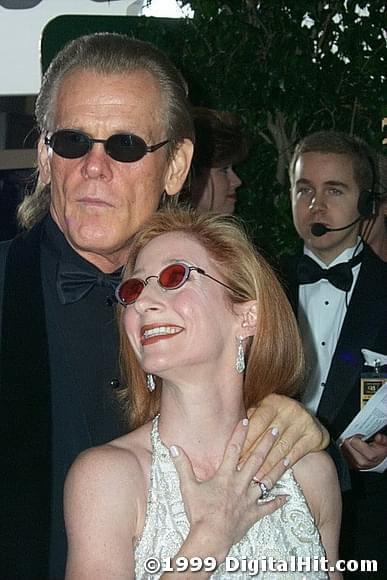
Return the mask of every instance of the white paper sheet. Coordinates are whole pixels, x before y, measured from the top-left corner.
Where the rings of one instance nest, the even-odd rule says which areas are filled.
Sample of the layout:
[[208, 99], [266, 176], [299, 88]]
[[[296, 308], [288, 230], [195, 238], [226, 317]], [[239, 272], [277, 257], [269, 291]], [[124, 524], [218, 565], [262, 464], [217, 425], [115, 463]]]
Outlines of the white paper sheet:
[[347, 438], [357, 434], [361, 434], [364, 440], [369, 438], [383, 428], [387, 423], [387, 382], [385, 382], [371, 398], [346, 428], [339, 437], [338, 442], [340, 444]]

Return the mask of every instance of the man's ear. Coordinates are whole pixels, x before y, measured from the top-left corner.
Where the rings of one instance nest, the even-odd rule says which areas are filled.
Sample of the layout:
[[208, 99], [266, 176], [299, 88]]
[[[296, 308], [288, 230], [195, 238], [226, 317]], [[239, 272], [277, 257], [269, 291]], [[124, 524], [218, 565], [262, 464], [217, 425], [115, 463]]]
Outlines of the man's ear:
[[246, 338], [250, 336], [254, 336], [256, 334], [258, 322], [258, 312], [257, 301], [254, 300], [245, 302], [241, 303], [233, 303], [233, 309], [238, 317], [240, 326], [239, 333], [242, 338]]
[[50, 153], [48, 147], [44, 142], [44, 138], [42, 134], [39, 139], [38, 148], [38, 159], [39, 177], [42, 183], [48, 185], [51, 181]]
[[175, 151], [171, 160], [170, 161], [166, 177], [165, 188], [166, 193], [171, 196], [177, 194], [182, 188], [187, 177], [191, 163], [194, 145], [190, 139], [184, 139], [184, 141], [180, 143]]

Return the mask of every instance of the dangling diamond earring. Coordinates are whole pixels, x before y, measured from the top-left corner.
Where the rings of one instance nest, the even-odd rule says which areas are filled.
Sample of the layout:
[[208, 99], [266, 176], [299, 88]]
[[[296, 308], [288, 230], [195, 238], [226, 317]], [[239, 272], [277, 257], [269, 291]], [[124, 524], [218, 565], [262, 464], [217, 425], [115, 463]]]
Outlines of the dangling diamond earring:
[[239, 336], [239, 342], [235, 364], [236, 371], [240, 374], [244, 373], [245, 367], [245, 359], [243, 345], [243, 337]]
[[147, 387], [150, 392], [152, 392], [154, 391], [156, 386], [154, 378], [152, 374], [151, 373], [147, 373], [146, 376], [146, 381]]

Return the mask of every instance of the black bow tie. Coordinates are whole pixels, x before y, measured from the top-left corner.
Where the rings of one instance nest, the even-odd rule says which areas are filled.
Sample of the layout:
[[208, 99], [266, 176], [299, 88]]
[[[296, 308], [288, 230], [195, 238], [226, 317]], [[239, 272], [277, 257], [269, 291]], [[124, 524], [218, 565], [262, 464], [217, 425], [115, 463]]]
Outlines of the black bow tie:
[[309, 284], [314, 283], [322, 279], [326, 279], [337, 288], [347, 293], [351, 288], [353, 281], [353, 277], [352, 268], [361, 262], [363, 253], [363, 251], [348, 261], [347, 261], [327, 269], [322, 268], [312, 259], [308, 256], [304, 255], [300, 260], [297, 267], [297, 273], [299, 284]]
[[89, 270], [80, 266], [69, 263], [59, 263], [57, 278], [57, 290], [60, 302], [63, 304], [73, 303], [79, 301], [90, 292], [95, 285], [109, 288], [114, 291], [121, 280], [122, 268], [111, 274], [106, 274], [102, 272]]

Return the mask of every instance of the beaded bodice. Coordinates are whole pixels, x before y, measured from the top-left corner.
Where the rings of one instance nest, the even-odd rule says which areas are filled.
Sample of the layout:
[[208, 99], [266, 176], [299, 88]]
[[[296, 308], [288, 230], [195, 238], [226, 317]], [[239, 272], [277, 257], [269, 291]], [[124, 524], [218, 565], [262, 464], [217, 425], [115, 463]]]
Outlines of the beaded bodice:
[[[329, 577], [323, 572], [307, 572], [305, 563], [309, 558], [312, 564], [325, 555], [316, 526], [300, 487], [289, 469], [272, 490], [271, 494], [290, 494], [289, 501], [274, 513], [259, 520], [238, 543], [231, 547], [228, 557], [246, 561], [259, 560], [261, 569], [266, 560], [269, 568], [270, 557], [277, 562], [287, 562], [289, 566], [299, 558], [304, 562], [303, 572], [268, 571], [259, 573], [254, 577], [269, 580], [282, 580], [293, 579], [320, 580]], [[149, 557], [156, 557], [162, 560], [176, 555], [188, 534], [190, 528], [181, 494], [178, 475], [168, 450], [161, 441], [158, 430], [158, 416], [153, 421], [151, 435], [153, 455], [152, 459], [150, 488], [143, 532], [135, 546], [135, 566], [137, 579], [147, 580], [160, 578], [162, 571], [150, 574], [144, 571], [144, 564]], [[225, 580], [240, 580], [252, 577], [248, 571], [227, 571], [224, 562], [210, 577]]]

